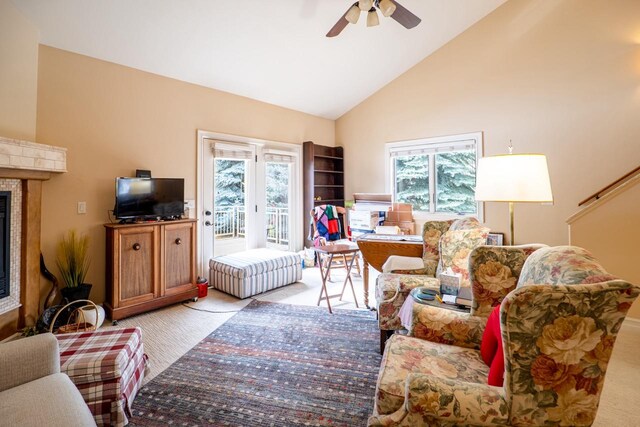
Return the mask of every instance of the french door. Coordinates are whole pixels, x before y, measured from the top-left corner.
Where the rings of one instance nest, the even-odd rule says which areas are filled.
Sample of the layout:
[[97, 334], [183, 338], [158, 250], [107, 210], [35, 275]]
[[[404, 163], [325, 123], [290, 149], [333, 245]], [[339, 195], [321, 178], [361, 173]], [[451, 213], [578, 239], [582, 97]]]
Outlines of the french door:
[[249, 249], [264, 247], [280, 250], [299, 250], [303, 239], [298, 231], [301, 227], [301, 190], [300, 151], [298, 147], [288, 143], [284, 148], [276, 144], [231, 142], [202, 138], [199, 163], [198, 177], [201, 187], [198, 192], [200, 268], [201, 275], [208, 274], [208, 262], [213, 257], [231, 254]]
[[255, 147], [251, 145], [232, 144], [221, 142], [214, 142], [212, 146], [213, 160], [213, 191], [208, 194], [208, 198], [212, 200], [212, 213], [209, 227], [213, 229], [213, 256], [227, 255], [233, 253], [243, 251], [251, 247], [255, 247], [256, 229], [254, 210], [256, 203], [255, 197], [256, 177]]
[[292, 189], [293, 161], [290, 155], [279, 155], [268, 152], [264, 154], [265, 178], [264, 184], [265, 194], [265, 211], [266, 247], [283, 250], [288, 250], [292, 249], [291, 235]]

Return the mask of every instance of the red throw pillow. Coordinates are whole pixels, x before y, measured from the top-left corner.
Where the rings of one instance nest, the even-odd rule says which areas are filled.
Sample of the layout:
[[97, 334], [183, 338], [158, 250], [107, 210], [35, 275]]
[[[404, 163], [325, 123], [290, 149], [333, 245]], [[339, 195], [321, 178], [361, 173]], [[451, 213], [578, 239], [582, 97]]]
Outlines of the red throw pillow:
[[481, 355], [485, 363], [490, 367], [488, 379], [488, 384], [494, 386], [503, 386], [504, 378], [504, 357], [500, 323], [500, 307], [498, 304], [493, 310], [488, 319], [481, 343]]

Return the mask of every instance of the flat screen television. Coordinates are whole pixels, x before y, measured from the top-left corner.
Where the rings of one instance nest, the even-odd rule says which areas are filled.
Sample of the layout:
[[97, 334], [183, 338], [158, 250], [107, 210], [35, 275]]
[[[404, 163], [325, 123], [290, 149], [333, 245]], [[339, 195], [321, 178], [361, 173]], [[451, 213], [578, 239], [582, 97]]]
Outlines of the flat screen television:
[[121, 220], [144, 219], [172, 219], [179, 218], [184, 212], [184, 179], [180, 178], [127, 178], [121, 177], [116, 179], [116, 200], [114, 210], [115, 217]]

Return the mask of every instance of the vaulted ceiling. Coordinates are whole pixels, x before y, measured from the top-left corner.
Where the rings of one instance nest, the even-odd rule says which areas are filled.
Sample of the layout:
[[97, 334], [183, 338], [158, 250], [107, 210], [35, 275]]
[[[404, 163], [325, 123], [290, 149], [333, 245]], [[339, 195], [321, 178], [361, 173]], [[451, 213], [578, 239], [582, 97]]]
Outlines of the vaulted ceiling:
[[491, 12], [507, 0], [396, 0], [423, 20], [415, 29], [407, 30], [392, 19], [380, 17], [380, 26], [367, 28], [364, 13], [356, 25], [348, 25], [339, 37], [326, 38], [325, 34], [351, 5], [353, 0], [26, 0], [11, 0], [40, 30], [43, 44], [165, 76], [225, 91], [330, 119], [336, 119]]

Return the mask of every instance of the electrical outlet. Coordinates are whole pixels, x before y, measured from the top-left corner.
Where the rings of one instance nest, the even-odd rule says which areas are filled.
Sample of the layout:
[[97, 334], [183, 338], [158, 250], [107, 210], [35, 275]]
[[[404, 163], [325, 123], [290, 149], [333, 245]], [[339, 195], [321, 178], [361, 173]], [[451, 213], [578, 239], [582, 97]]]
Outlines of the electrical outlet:
[[77, 204], [77, 213], [80, 214], [86, 214], [86, 207], [87, 209], [86, 202], [84, 201], [79, 201]]

